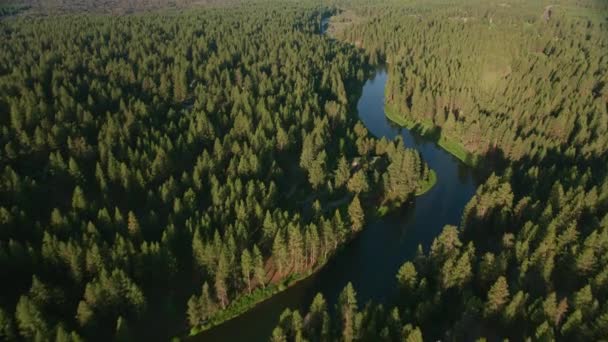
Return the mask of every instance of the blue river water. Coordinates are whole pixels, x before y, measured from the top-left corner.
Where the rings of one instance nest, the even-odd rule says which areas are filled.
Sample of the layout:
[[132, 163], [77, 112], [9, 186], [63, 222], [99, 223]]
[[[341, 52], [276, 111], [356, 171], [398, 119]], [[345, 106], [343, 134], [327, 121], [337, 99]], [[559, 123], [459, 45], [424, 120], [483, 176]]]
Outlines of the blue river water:
[[458, 225], [464, 208], [475, 192], [477, 183], [470, 168], [442, 149], [433, 141], [396, 126], [387, 119], [384, 112], [385, 88], [388, 75], [384, 69], [378, 69], [373, 77], [365, 83], [357, 107], [359, 118], [374, 136], [392, 138], [402, 135], [406, 147], [417, 149], [428, 164], [436, 172], [438, 179], [436, 185], [429, 191], [408, 204], [399, 212], [388, 215], [367, 225], [357, 238], [344, 248], [319, 272], [283, 292], [276, 295], [242, 315], [193, 337], [194, 341], [267, 341], [278, 321], [280, 315], [286, 308], [306, 310], [317, 292], [321, 292], [330, 305], [334, 305], [342, 289], [350, 280], [357, 292], [357, 299], [361, 306], [370, 299], [381, 303], [395, 293], [397, 284], [395, 276], [400, 266], [414, 256], [418, 245], [422, 245], [426, 253], [433, 240], [447, 224]]

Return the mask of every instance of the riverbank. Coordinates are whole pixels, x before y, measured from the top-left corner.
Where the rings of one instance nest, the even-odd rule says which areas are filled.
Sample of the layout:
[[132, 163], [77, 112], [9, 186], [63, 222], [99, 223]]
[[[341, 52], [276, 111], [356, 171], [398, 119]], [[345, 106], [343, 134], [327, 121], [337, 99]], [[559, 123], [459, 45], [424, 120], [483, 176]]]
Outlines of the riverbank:
[[[285, 279], [275, 284], [270, 284], [263, 288], [257, 288], [250, 294], [246, 294], [239, 297], [234, 300], [224, 309], [218, 312], [211, 318], [207, 324], [190, 329], [186, 338], [190, 338], [227, 322], [253, 309], [257, 306], [279, 294], [293, 287], [315, 275], [320, 271], [337, 255], [359, 236], [361, 232], [356, 232], [349, 238], [335, 249], [328, 257], [312, 269], [302, 274], [291, 274]], [[376, 219], [385, 215], [377, 215], [372, 214], [370, 217]], [[430, 183], [434, 183], [430, 181], [423, 184], [423, 188], [428, 187]], [[180, 337], [176, 337], [172, 340], [178, 341]], [[387, 207], [385, 214], [389, 211]], [[431, 170], [433, 176], [435, 172]], [[368, 210], [368, 214], [372, 212]]]
[[[329, 256], [324, 261], [307, 272], [303, 274], [291, 274], [284, 280], [275, 284], [270, 284], [263, 288], [257, 288], [250, 294], [246, 294], [239, 297], [233, 301], [224, 309], [218, 312], [211, 318], [207, 324], [197, 327], [191, 328], [186, 337], [193, 337], [201, 333], [234, 319], [273, 297], [278, 294], [289, 289], [313, 276], [324, 268], [342, 249], [347, 248], [352, 241], [360, 235], [356, 232], [353, 236], [340, 246]], [[415, 195], [420, 196], [431, 190], [437, 182], [437, 176], [435, 171], [431, 169], [427, 181], [423, 183]], [[389, 208], [383, 206], [374, 211], [369, 209], [367, 213], [373, 213], [370, 217], [374, 220], [384, 216], [390, 212]], [[177, 336], [174, 340], [180, 340]]]
[[[313, 275], [326, 265], [330, 258], [329, 258], [314, 269], [304, 274], [292, 274], [284, 280], [277, 284], [270, 284], [264, 288], [256, 288], [251, 294], [247, 294], [239, 297], [233, 301], [225, 308], [212, 317], [207, 324], [199, 327], [195, 327], [190, 329], [187, 337], [192, 337], [226, 322], [243, 314], [276, 295], [286, 290]], [[179, 338], [174, 338], [174, 340], [179, 340]]]
[[426, 182], [422, 184], [421, 188], [416, 192], [416, 196], [420, 196], [423, 195], [434, 187], [437, 182], [437, 175], [435, 171], [431, 169], [429, 173], [429, 177]]
[[[395, 275], [403, 263], [414, 258], [419, 244], [428, 251], [434, 239], [446, 224], [455, 225], [460, 221], [463, 209], [478, 188], [471, 169], [457, 160], [437, 145], [432, 138], [418, 135], [418, 130], [398, 129], [384, 113], [386, 81], [388, 77], [384, 69], [376, 68], [375, 73], [368, 78], [361, 89], [356, 89], [354, 84], [348, 88], [349, 102], [356, 103], [356, 108], [351, 108], [373, 137], [391, 140], [401, 135], [408, 147], [417, 149], [427, 164], [436, 174], [434, 182], [429, 181], [426, 187], [420, 186], [418, 193], [425, 191], [424, 195], [411, 198], [416, 202], [397, 208], [381, 207], [375, 213], [376, 206], [362, 204], [366, 211], [366, 223], [364, 228], [340, 247], [324, 264], [309, 275], [287, 285], [283, 291], [276, 291], [265, 300], [261, 299], [240, 314], [196, 336], [183, 337], [192, 342], [237, 341], [267, 341], [285, 308], [304, 310], [309, 307], [316, 294], [323, 293], [329, 306], [333, 307], [345, 285], [350, 281], [358, 290], [358, 301], [365, 302], [369, 300], [382, 301], [397, 290]], [[433, 182], [433, 191], [426, 191]]]
[[468, 166], [475, 167], [479, 164], [479, 156], [469, 152], [458, 142], [452, 139], [447, 138], [439, 132], [435, 126], [430, 123], [420, 122], [408, 119], [401, 116], [394, 106], [387, 104], [385, 106], [385, 116], [391, 121], [401, 126], [419, 133], [420, 135], [433, 138], [438, 145], [446, 151], [454, 156]]

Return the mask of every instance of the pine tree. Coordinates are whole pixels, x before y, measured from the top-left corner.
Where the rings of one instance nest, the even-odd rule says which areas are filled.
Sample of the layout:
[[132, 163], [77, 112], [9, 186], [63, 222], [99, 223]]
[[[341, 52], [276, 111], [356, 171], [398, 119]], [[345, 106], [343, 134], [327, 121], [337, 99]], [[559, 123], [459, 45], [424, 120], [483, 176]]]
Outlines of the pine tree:
[[276, 268], [277, 273], [281, 276], [285, 274], [284, 273], [288, 260], [288, 253], [284, 241], [283, 234], [279, 231], [276, 235], [274, 241], [272, 250], [272, 254]]
[[485, 310], [486, 315], [493, 315], [499, 313], [507, 302], [508, 302], [509, 298], [509, 290], [507, 282], [505, 276], [500, 276], [494, 284], [490, 289], [488, 293], [488, 299], [486, 303]]
[[245, 283], [247, 287], [248, 293], [251, 293], [251, 282], [252, 268], [253, 268], [251, 256], [248, 249], [244, 249], [241, 256], [241, 270], [243, 278], [243, 282]]
[[260, 251], [257, 246], [258, 245], [254, 245], [253, 250], [254, 275], [256, 282], [265, 288], [266, 274], [265, 270], [264, 269], [264, 264], [262, 255]]
[[199, 302], [199, 298], [196, 295], [192, 295], [187, 303], [187, 317], [190, 327], [193, 328], [198, 327], [201, 323], [202, 319], [201, 314], [201, 310]]
[[514, 295], [512, 299], [509, 303], [504, 310], [503, 316], [506, 323], [509, 324], [519, 317], [521, 317], [524, 313], [527, 296], [523, 291], [519, 291], [516, 295]]
[[353, 232], [357, 232], [361, 230], [365, 223], [365, 218], [364, 213], [359, 200], [359, 196], [355, 196], [352, 201], [348, 208], [348, 213], [351, 220], [351, 226]]
[[304, 138], [304, 140], [300, 157], [300, 166], [306, 170], [310, 169], [312, 164], [315, 159], [315, 151], [313, 143], [313, 139], [312, 135], [309, 135]]
[[313, 189], [317, 190], [320, 186], [324, 184], [325, 180], [325, 161], [324, 152], [321, 152], [313, 161], [310, 166], [308, 176], [309, 174], [309, 181]]
[[358, 170], [348, 182], [348, 190], [356, 194], [364, 193], [369, 191], [369, 186], [365, 172], [362, 170]]
[[141, 232], [139, 223], [135, 214], [131, 211], [128, 212], [127, 222], [127, 226], [129, 234], [134, 238], [138, 239], [140, 236]]
[[417, 327], [412, 330], [406, 332], [408, 333], [405, 333], [405, 342], [420, 342], [424, 341], [423, 339], [421, 330]]
[[216, 310], [216, 304], [213, 300], [209, 292], [209, 286], [206, 281], [202, 287], [201, 296], [199, 297], [200, 319], [201, 323], [208, 321], [212, 317]]
[[173, 93], [175, 101], [181, 102], [181, 101], [185, 100], [188, 91], [187, 76], [185, 69], [180, 65], [176, 65], [173, 70]]
[[73, 192], [72, 199], [72, 208], [76, 210], [82, 210], [86, 209], [86, 205], [87, 205], [84, 194], [80, 186], [76, 186]]
[[287, 342], [287, 338], [285, 334], [281, 328], [280, 327], [276, 327], [273, 331], [270, 340], [272, 342]]
[[402, 289], [406, 292], [410, 292], [415, 289], [417, 281], [417, 272], [415, 267], [412, 262], [405, 262], [400, 268], [397, 275], [397, 279]]
[[301, 233], [299, 228], [293, 225], [288, 228], [288, 244], [287, 242], [289, 258], [294, 271], [297, 272], [302, 268], [303, 254], [304, 254], [303, 247], [304, 245]]
[[343, 156], [339, 159], [337, 168], [335, 172], [334, 179], [334, 184], [335, 188], [340, 188], [344, 186], [348, 181], [350, 177], [350, 171], [349, 166], [344, 156]]
[[322, 294], [318, 293], [315, 297], [309, 309], [309, 312], [305, 319], [308, 323], [305, 327], [307, 335], [313, 340], [318, 341], [330, 341], [330, 332], [331, 328], [329, 315], [327, 311], [327, 304]]
[[277, 129], [276, 137], [277, 143], [277, 148], [279, 151], [283, 151], [289, 147], [289, 137], [288, 135], [283, 128], [279, 125]]
[[340, 328], [343, 340], [347, 342], [353, 341], [356, 337], [355, 324], [355, 317], [357, 310], [357, 305], [356, 294], [351, 283], [349, 282], [339, 296], [336, 310], [341, 321]]
[[228, 290], [226, 280], [229, 271], [228, 266], [228, 262], [226, 252], [222, 249], [218, 258], [218, 262], [217, 267], [215, 271], [215, 283], [214, 281], [216, 295], [222, 309], [225, 309], [228, 303]]
[[266, 211], [262, 227], [263, 231], [264, 242], [265, 241], [272, 241], [273, 237], [275, 236], [277, 227], [273, 220], [272, 216], [269, 211]]
[[35, 303], [26, 296], [22, 296], [17, 303], [15, 316], [20, 334], [21, 335], [30, 340], [34, 340], [38, 336], [47, 336], [48, 328], [46, 321], [44, 319], [43, 314]]

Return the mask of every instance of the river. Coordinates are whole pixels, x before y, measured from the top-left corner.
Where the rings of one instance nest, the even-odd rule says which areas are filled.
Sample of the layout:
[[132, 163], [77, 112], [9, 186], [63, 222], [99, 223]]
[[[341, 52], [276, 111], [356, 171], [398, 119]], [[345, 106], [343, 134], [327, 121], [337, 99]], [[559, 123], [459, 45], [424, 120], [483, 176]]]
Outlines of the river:
[[349, 281], [353, 283], [360, 307], [370, 299], [380, 303], [395, 294], [397, 282], [395, 276], [403, 262], [412, 259], [419, 244], [427, 251], [433, 240], [446, 224], [458, 225], [464, 207], [473, 195], [477, 186], [472, 170], [432, 141], [392, 124], [384, 115], [384, 92], [388, 73], [383, 69], [378, 69], [374, 76], [365, 83], [357, 107], [359, 118], [374, 136], [392, 138], [402, 135], [406, 146], [417, 149], [431, 168], [436, 172], [438, 179], [436, 184], [430, 191], [416, 198], [415, 202], [406, 205], [401, 212], [391, 214], [369, 224], [347, 247], [343, 249], [319, 272], [283, 292], [274, 296], [242, 315], [193, 337], [192, 341], [267, 341], [278, 321], [280, 315], [286, 308], [306, 310], [316, 293], [321, 292], [331, 307], [336, 303], [339, 293]]

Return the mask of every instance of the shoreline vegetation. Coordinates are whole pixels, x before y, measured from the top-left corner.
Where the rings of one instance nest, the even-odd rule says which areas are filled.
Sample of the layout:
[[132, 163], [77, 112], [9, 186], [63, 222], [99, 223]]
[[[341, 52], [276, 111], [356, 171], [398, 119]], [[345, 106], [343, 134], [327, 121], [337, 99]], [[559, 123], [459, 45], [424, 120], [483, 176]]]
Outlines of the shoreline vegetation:
[[[433, 138], [438, 145], [446, 151], [454, 156], [468, 166], [475, 167], [479, 164], [479, 156], [468, 151], [458, 142], [453, 139], [448, 138], [437, 131], [437, 127], [430, 123], [420, 122], [405, 118], [399, 114], [399, 112], [393, 105], [385, 104], [385, 116], [398, 125], [414, 131], [423, 136]], [[361, 23], [363, 19], [350, 10], [343, 10], [327, 19], [327, 24], [326, 35], [337, 40], [337, 33], [346, 29], [346, 27]], [[432, 188], [436, 181], [435, 178], [430, 184], [426, 184], [421, 190], [416, 193], [416, 196], [422, 195]], [[359, 49], [362, 46], [358, 40], [357, 42], [350, 42]], [[436, 177], [434, 171], [432, 176]]]
[[475, 167], [479, 164], [479, 156], [468, 151], [458, 142], [452, 139], [446, 137], [439, 132], [436, 127], [430, 123], [421, 122], [412, 120], [399, 115], [395, 107], [389, 104], [385, 104], [385, 115], [389, 120], [398, 125], [413, 131], [423, 136], [431, 138], [442, 148], [468, 166]]
[[[242, 315], [253, 309], [264, 302], [298, 284], [321, 271], [334, 256], [349, 245], [360, 234], [355, 234], [352, 238], [337, 249], [333, 254], [312, 270], [302, 274], [293, 274], [280, 282], [275, 284], [270, 284], [264, 288], [257, 288], [250, 294], [243, 295], [231, 302], [229, 306], [217, 313], [214, 317], [210, 318], [208, 323], [200, 327], [195, 327], [189, 329], [186, 337], [192, 337], [218, 326]], [[436, 172], [430, 168], [429, 177], [414, 194], [417, 197], [424, 195], [434, 187], [438, 180]], [[372, 211], [374, 220], [385, 216], [390, 212], [400, 207], [389, 208], [386, 206], [381, 206]], [[403, 125], [405, 128], [412, 129], [410, 126]], [[179, 340], [179, 337], [174, 337], [173, 340]], [[385, 114], [390, 118], [388, 112]], [[412, 127], [416, 127], [415, 123]]]
[[[188, 329], [187, 335], [181, 337], [193, 337], [238, 317], [244, 314], [277, 295], [297, 285], [315, 275], [319, 272], [340, 253], [352, 243], [359, 236], [362, 230], [353, 235], [345, 242], [336, 249], [333, 254], [329, 256], [314, 268], [305, 273], [295, 273], [275, 284], [270, 283], [264, 288], [257, 288], [250, 294], [245, 294], [234, 300], [224, 309], [216, 313], [214, 317], [210, 318], [208, 323], [202, 326]], [[380, 207], [368, 210], [371, 218], [367, 225], [395, 210], [400, 207], [389, 208], [385, 206]], [[421, 189], [415, 195], [416, 197], [420, 196], [430, 190], [436, 182], [436, 173], [431, 169], [429, 180], [422, 185]], [[178, 335], [171, 340], [176, 341], [182, 340]], [[407, 205], [404, 203], [401, 207]]]
[[[332, 259], [358, 237], [361, 231], [355, 234], [347, 241], [336, 249], [333, 254], [313, 269], [305, 273], [293, 274], [278, 283], [273, 284], [269, 284], [264, 288], [257, 288], [249, 294], [245, 294], [234, 300], [224, 309], [216, 313], [214, 317], [210, 318], [208, 323], [199, 327], [190, 328], [184, 338], [192, 337], [209, 330], [238, 317], [254, 309], [259, 305], [277, 295], [295, 286], [321, 271]], [[437, 176], [434, 170], [430, 168], [429, 177], [420, 187], [413, 196], [417, 197], [422, 196], [432, 189], [437, 182]], [[372, 218], [368, 224], [378, 219], [403, 206], [389, 208], [383, 205], [369, 210]], [[181, 336], [176, 336], [171, 340], [176, 341], [181, 340]]]
[[[188, 337], [192, 337], [205, 331], [209, 330], [248, 312], [264, 302], [298, 284], [321, 271], [334, 257], [338, 253], [344, 248], [347, 248], [350, 243], [359, 235], [357, 234], [349, 241], [344, 244], [332, 255], [314, 269], [302, 274], [292, 274], [286, 279], [276, 284], [270, 284], [264, 288], [258, 288], [250, 294], [246, 294], [236, 299], [225, 309], [217, 313], [217, 315], [209, 320], [210, 322], [203, 326], [189, 329], [188, 333]], [[438, 179], [435, 171], [430, 168], [429, 179], [421, 185], [420, 189], [414, 194], [417, 197], [424, 195], [434, 187]], [[373, 218], [377, 219], [386, 215], [391, 211], [388, 207], [382, 206], [377, 209]]]
[[[222, 340], [263, 340], [278, 310], [283, 309], [271, 340], [396, 340], [490, 339], [603, 340], [608, 330], [608, 259], [602, 257], [608, 249], [608, 127], [605, 17], [608, 5], [592, 0], [566, 0], [558, 5], [523, 3], [513, 0], [481, 7], [476, 1], [368, 4], [344, 1], [327, 4], [306, 1], [295, 3], [208, 0], [204, 4], [170, 2], [90, 5], [74, 0], [51, 0], [48, 4], [0, 5], [1, 40], [8, 42], [0, 54], [0, 142], [0, 189], [0, 271], [7, 280], [0, 298], [0, 340], [190, 340], [217, 337]], [[373, 90], [373, 121], [383, 121], [377, 138], [362, 121], [355, 108], [371, 69], [386, 66], [391, 77]], [[415, 205], [416, 226], [406, 231], [387, 221]], [[358, 279], [370, 298], [363, 309], [350, 282], [336, 299], [335, 284]], [[317, 293], [308, 313], [288, 309], [308, 297]], [[413, 149], [392, 132], [415, 134]], [[409, 214], [394, 224], [410, 225]], [[437, 163], [434, 171], [422, 157]]]
[[422, 196], [433, 188], [437, 182], [437, 176], [436, 172], [432, 169], [430, 169], [428, 181], [427, 179], [423, 184], [422, 183], [420, 188], [415, 194], [416, 197]]
[[[356, 105], [374, 64], [361, 52], [350, 45], [317, 36], [317, 20], [332, 12], [330, 8], [296, 4], [278, 10], [280, 20], [267, 21], [272, 5], [259, 8], [239, 7], [171, 15], [160, 21], [156, 15], [126, 16], [115, 21], [104, 16], [58, 20], [46, 18], [30, 23], [23, 18], [7, 21], [7, 30], [0, 32], [11, 48], [1, 53], [15, 73], [0, 76], [0, 88], [11, 90], [0, 94], [0, 110], [10, 109], [10, 119], [4, 122], [2, 154], [7, 164], [1, 175], [4, 193], [0, 201], [1, 248], [7, 246], [11, 262], [3, 268], [11, 278], [0, 301], [0, 334], [27, 340], [72, 335], [85, 340], [185, 339], [240, 315], [278, 293], [317, 272], [370, 221], [374, 220], [379, 202], [387, 205], [386, 213], [410, 201], [419, 190], [428, 187], [430, 170], [415, 150], [406, 148], [400, 142], [374, 138], [357, 116]], [[31, 75], [39, 51], [38, 40], [48, 41], [52, 57]], [[50, 194], [45, 201], [30, 201], [39, 194]], [[111, 56], [129, 56], [127, 65]], [[288, 56], [278, 65], [271, 56]], [[138, 70], [127, 67], [129, 63], [147, 66]], [[102, 52], [89, 46], [108, 46]], [[96, 62], [78, 64], [78, 59]]]
[[[382, 74], [383, 87], [376, 94], [387, 108], [375, 108], [376, 116], [383, 112], [389, 120], [437, 144], [426, 145], [425, 150], [443, 149], [473, 169], [460, 164], [451, 170], [456, 179], [441, 179], [448, 188], [441, 190], [441, 203], [430, 203], [425, 218], [433, 218], [435, 208], [449, 202], [457, 210], [443, 221], [423, 222], [437, 228], [437, 233], [416, 251], [416, 255], [400, 264], [394, 296], [358, 302], [355, 285], [346, 283], [333, 310], [320, 290], [308, 310], [284, 310], [272, 333], [273, 341], [324, 340], [380, 340], [393, 341], [510, 339], [515, 340], [605, 340], [608, 329], [608, 303], [604, 303], [608, 287], [608, 259], [602, 257], [608, 249], [608, 171], [606, 167], [608, 148], [605, 99], [608, 95], [605, 52], [608, 42], [601, 16], [606, 16], [608, 6], [584, 0], [555, 5], [513, 1], [485, 6], [473, 1], [409, 2], [354, 6], [356, 12], [370, 20], [347, 28], [337, 38], [365, 49], [373, 65], [390, 65], [388, 81]], [[458, 161], [441, 152], [436, 157], [453, 165]], [[466, 170], [472, 182], [461, 188]], [[357, 285], [369, 294], [370, 284]]]
[[[193, 337], [238, 317], [257, 307], [259, 305], [277, 295], [295, 286], [313, 276], [319, 272], [339, 253], [345, 248], [355, 239], [359, 236], [360, 232], [352, 236], [352, 238], [341, 246], [330, 256], [315, 268], [304, 273], [300, 274], [293, 274], [280, 282], [275, 284], [270, 284], [263, 288], [257, 288], [250, 294], [246, 294], [232, 301], [226, 309], [220, 311], [214, 317], [210, 318], [208, 323], [200, 327], [190, 328], [186, 337]], [[430, 168], [429, 179], [421, 185], [420, 189], [415, 194], [415, 198], [425, 194], [433, 188], [437, 182], [437, 176], [435, 171]], [[390, 209], [386, 206], [379, 206], [373, 213], [372, 220], [368, 224], [375, 220], [385, 216], [390, 212], [400, 208], [398, 207]], [[175, 336], [172, 340], [179, 341], [180, 337]]]
[[[295, 286], [321, 271], [334, 256], [349, 245], [358, 235], [357, 233], [348, 241], [338, 248], [333, 255], [329, 257], [316, 267], [303, 274], [293, 274], [276, 284], [270, 284], [264, 288], [258, 288], [250, 294], [245, 294], [236, 299], [225, 309], [217, 313], [214, 317], [210, 318], [208, 323], [199, 327], [190, 328], [186, 337], [192, 337], [209, 330], [238, 317], [254, 309], [259, 305], [277, 295]], [[433, 127], [423, 125], [419, 123], [411, 122], [394, 115], [389, 109], [388, 105], [385, 109], [385, 115], [394, 122], [408, 129], [415, 130], [422, 135], [427, 136], [429, 131]], [[439, 145], [455, 156], [466, 164], [470, 165], [467, 161], [469, 157], [466, 151], [452, 142]], [[424, 195], [434, 187], [437, 182], [437, 175], [435, 171], [430, 168], [429, 177], [420, 187], [414, 195], [417, 197]], [[372, 211], [374, 219], [378, 219], [397, 209], [382, 205]], [[357, 84], [358, 89], [357, 98], [360, 97], [363, 84]], [[332, 17], [329, 18], [328, 29], [332, 26]], [[175, 337], [174, 340], [179, 340], [179, 337]], [[352, 89], [348, 92], [352, 94]]]
[[[214, 317], [210, 318], [208, 323], [202, 326], [189, 329], [186, 337], [192, 337], [209, 330], [244, 314], [253, 309], [264, 302], [307, 279], [319, 271], [330, 261], [332, 256], [314, 269], [302, 274], [293, 274], [280, 282], [275, 284], [270, 284], [263, 288], [257, 288], [250, 294], [246, 294], [236, 299], [225, 309], [217, 313]], [[174, 337], [173, 341], [179, 341], [180, 337]]]
[[[306, 280], [321, 271], [334, 256], [349, 245], [359, 234], [356, 234], [348, 241], [338, 248], [335, 253], [313, 269], [301, 274], [293, 274], [276, 284], [270, 284], [264, 288], [258, 288], [250, 294], [245, 294], [234, 300], [225, 309], [218, 312], [205, 325], [188, 329], [187, 337], [192, 337], [209, 330], [238, 317], [257, 307], [259, 305], [277, 295]], [[421, 196], [431, 190], [437, 182], [437, 175], [435, 171], [430, 168], [429, 177], [420, 187], [415, 193], [415, 197]], [[385, 216], [390, 212], [399, 208], [391, 208], [383, 205], [370, 211], [374, 220]], [[363, 84], [357, 84], [358, 90], [349, 89], [349, 94], [356, 90], [359, 99]], [[416, 125], [411, 126], [403, 125], [407, 128], [416, 127]], [[329, 27], [332, 25], [330, 16]], [[174, 340], [179, 340], [179, 337], [174, 337]], [[355, 106], [351, 110], [357, 110]], [[386, 116], [390, 118], [387, 111]]]

